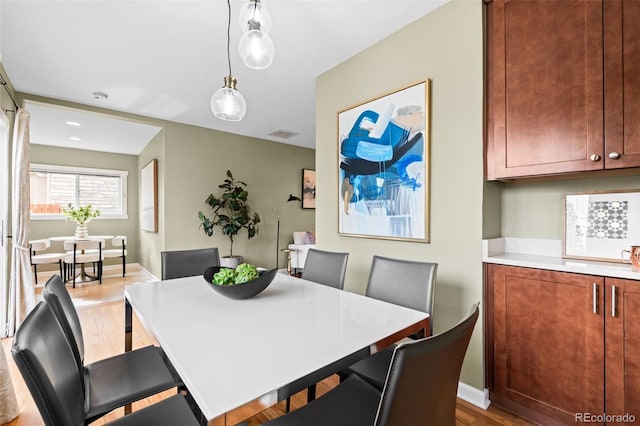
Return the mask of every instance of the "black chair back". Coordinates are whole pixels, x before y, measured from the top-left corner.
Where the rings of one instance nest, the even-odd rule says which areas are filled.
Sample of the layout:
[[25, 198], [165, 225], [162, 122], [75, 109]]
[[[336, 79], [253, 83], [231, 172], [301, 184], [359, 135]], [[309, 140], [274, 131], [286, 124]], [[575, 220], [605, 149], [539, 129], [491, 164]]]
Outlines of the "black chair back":
[[162, 273], [162, 280], [201, 275], [208, 267], [220, 265], [218, 248], [206, 248], [202, 249], [197, 249], [174, 251], [161, 251]]
[[[432, 315], [435, 295], [435, 288], [437, 269], [437, 263], [415, 261], [389, 258], [374, 255], [366, 292], [366, 296], [425, 312]], [[433, 326], [432, 319], [429, 325]]]
[[462, 321], [452, 328], [440, 334], [413, 342], [401, 343], [396, 347], [383, 392], [375, 423], [376, 426], [406, 425], [456, 425], [455, 415], [457, 391], [462, 365], [475, 324], [479, 314], [479, 303], [476, 303]]
[[29, 314], [16, 332], [12, 347], [12, 355], [18, 368], [21, 373], [46, 425], [83, 425], [85, 419], [84, 406], [85, 392], [81, 375], [74, 358], [74, 354], [71, 347], [66, 338], [63, 330], [55, 315], [46, 302], [40, 302]]
[[306, 258], [302, 275], [302, 279], [308, 280], [343, 290], [346, 270], [349, 253], [332, 252], [315, 249], [309, 249]]
[[71, 345], [74, 352], [74, 356], [80, 368], [84, 365], [84, 340], [80, 320], [70, 295], [61, 277], [57, 275], [52, 275], [45, 285], [42, 293], [44, 301], [47, 302], [58, 319]]

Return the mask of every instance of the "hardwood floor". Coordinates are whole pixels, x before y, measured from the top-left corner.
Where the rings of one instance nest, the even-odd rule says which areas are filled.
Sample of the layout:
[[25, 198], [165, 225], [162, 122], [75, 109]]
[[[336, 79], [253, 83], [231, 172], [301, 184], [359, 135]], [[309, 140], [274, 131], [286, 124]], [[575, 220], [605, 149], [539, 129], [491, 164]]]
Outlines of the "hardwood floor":
[[[146, 273], [135, 265], [128, 265], [126, 278], [121, 278], [121, 268], [106, 267], [102, 286], [95, 282], [79, 285], [74, 289], [69, 288], [77, 308], [82, 323], [85, 342], [85, 358], [87, 362], [92, 362], [123, 351], [124, 308], [123, 301], [124, 285], [152, 279]], [[482, 410], [459, 399], [456, 413], [457, 425], [491, 426], [504, 425], [530, 425], [531, 423], [491, 406], [488, 410]], [[29, 426], [42, 425], [42, 420], [26, 386], [13, 362], [10, 353], [11, 339], [2, 339], [2, 346], [10, 363], [11, 375], [21, 411], [21, 415], [6, 425], [13, 426]], [[249, 426], [257, 426], [284, 413], [284, 403], [280, 403], [248, 419]], [[140, 323], [134, 319], [133, 348], [156, 343], [152, 336], [148, 335]], [[168, 391], [134, 404], [134, 410], [144, 407], [175, 393], [175, 391]], [[318, 384], [317, 392], [320, 396], [339, 383], [334, 376]], [[123, 415], [123, 409], [118, 409], [92, 424], [101, 425]], [[306, 392], [301, 392], [292, 398], [292, 409], [305, 405]], [[39, 282], [44, 283], [49, 276], [43, 272], [39, 277]], [[237, 414], [237, 421], [243, 420], [241, 414]], [[41, 292], [38, 288], [37, 292], [38, 298]]]

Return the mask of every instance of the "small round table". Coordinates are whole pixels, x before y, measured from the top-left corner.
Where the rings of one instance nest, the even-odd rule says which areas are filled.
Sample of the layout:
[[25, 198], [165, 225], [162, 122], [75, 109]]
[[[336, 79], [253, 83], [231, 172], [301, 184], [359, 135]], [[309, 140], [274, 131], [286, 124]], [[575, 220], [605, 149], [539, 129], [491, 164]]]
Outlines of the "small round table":
[[[65, 236], [49, 237], [48, 239], [53, 242], [77, 241], [86, 240], [102, 240], [113, 239], [115, 236], [107, 235], [103, 235], [95, 236], [92, 235], [84, 237], [69, 236]], [[76, 282], [83, 283], [94, 281], [99, 277], [90, 275], [86, 272], [84, 262], [80, 266], [80, 273], [76, 277]], [[72, 281], [72, 279], [67, 279], [66, 282]], [[84, 250], [81, 252], [84, 253]]]

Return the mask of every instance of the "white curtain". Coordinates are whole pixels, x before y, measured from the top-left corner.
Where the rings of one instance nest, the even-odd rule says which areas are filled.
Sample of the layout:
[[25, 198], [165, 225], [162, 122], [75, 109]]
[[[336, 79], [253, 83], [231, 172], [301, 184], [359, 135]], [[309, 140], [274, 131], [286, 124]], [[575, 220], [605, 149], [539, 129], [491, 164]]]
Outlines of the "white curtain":
[[[0, 424], [7, 423], [19, 415], [19, 408], [9, 372], [7, 360], [2, 345], [0, 345]], [[0, 285], [0, 324], [3, 328], [0, 332], [0, 337], [4, 337], [5, 332], [6, 316], [8, 310], [8, 306], [6, 298], [7, 293], [6, 282], [6, 276], [1, 276], [0, 281], [3, 285]], [[8, 153], [7, 148], [8, 142], [9, 122], [4, 112], [0, 109], [0, 149], [4, 150], [4, 154]], [[2, 266], [0, 270], [5, 275], [6, 269]], [[3, 169], [8, 169], [7, 164], [2, 164]], [[3, 198], [0, 203], [4, 203], [9, 200]], [[3, 251], [4, 248], [0, 243], [0, 247]], [[2, 174], [7, 170], [1, 170]], [[5, 238], [4, 234], [1, 238]], [[8, 174], [5, 178], [8, 178]]]
[[30, 213], [30, 163], [29, 154], [30, 150], [29, 127], [30, 113], [20, 107], [17, 112], [14, 125], [13, 138], [12, 172], [13, 172], [12, 187], [12, 252], [9, 297], [9, 334], [12, 334], [35, 304], [35, 290], [31, 270], [29, 255], [28, 240]]

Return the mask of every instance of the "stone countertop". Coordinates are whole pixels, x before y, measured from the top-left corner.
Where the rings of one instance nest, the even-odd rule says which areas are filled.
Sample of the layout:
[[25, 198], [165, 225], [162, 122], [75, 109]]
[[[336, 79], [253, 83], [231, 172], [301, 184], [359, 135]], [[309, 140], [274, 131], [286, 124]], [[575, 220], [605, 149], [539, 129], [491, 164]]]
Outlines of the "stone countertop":
[[590, 275], [628, 279], [640, 281], [640, 271], [633, 271], [630, 264], [562, 258], [561, 241], [513, 238], [497, 238], [489, 240], [483, 240], [483, 262], [497, 264], [541, 269]]

